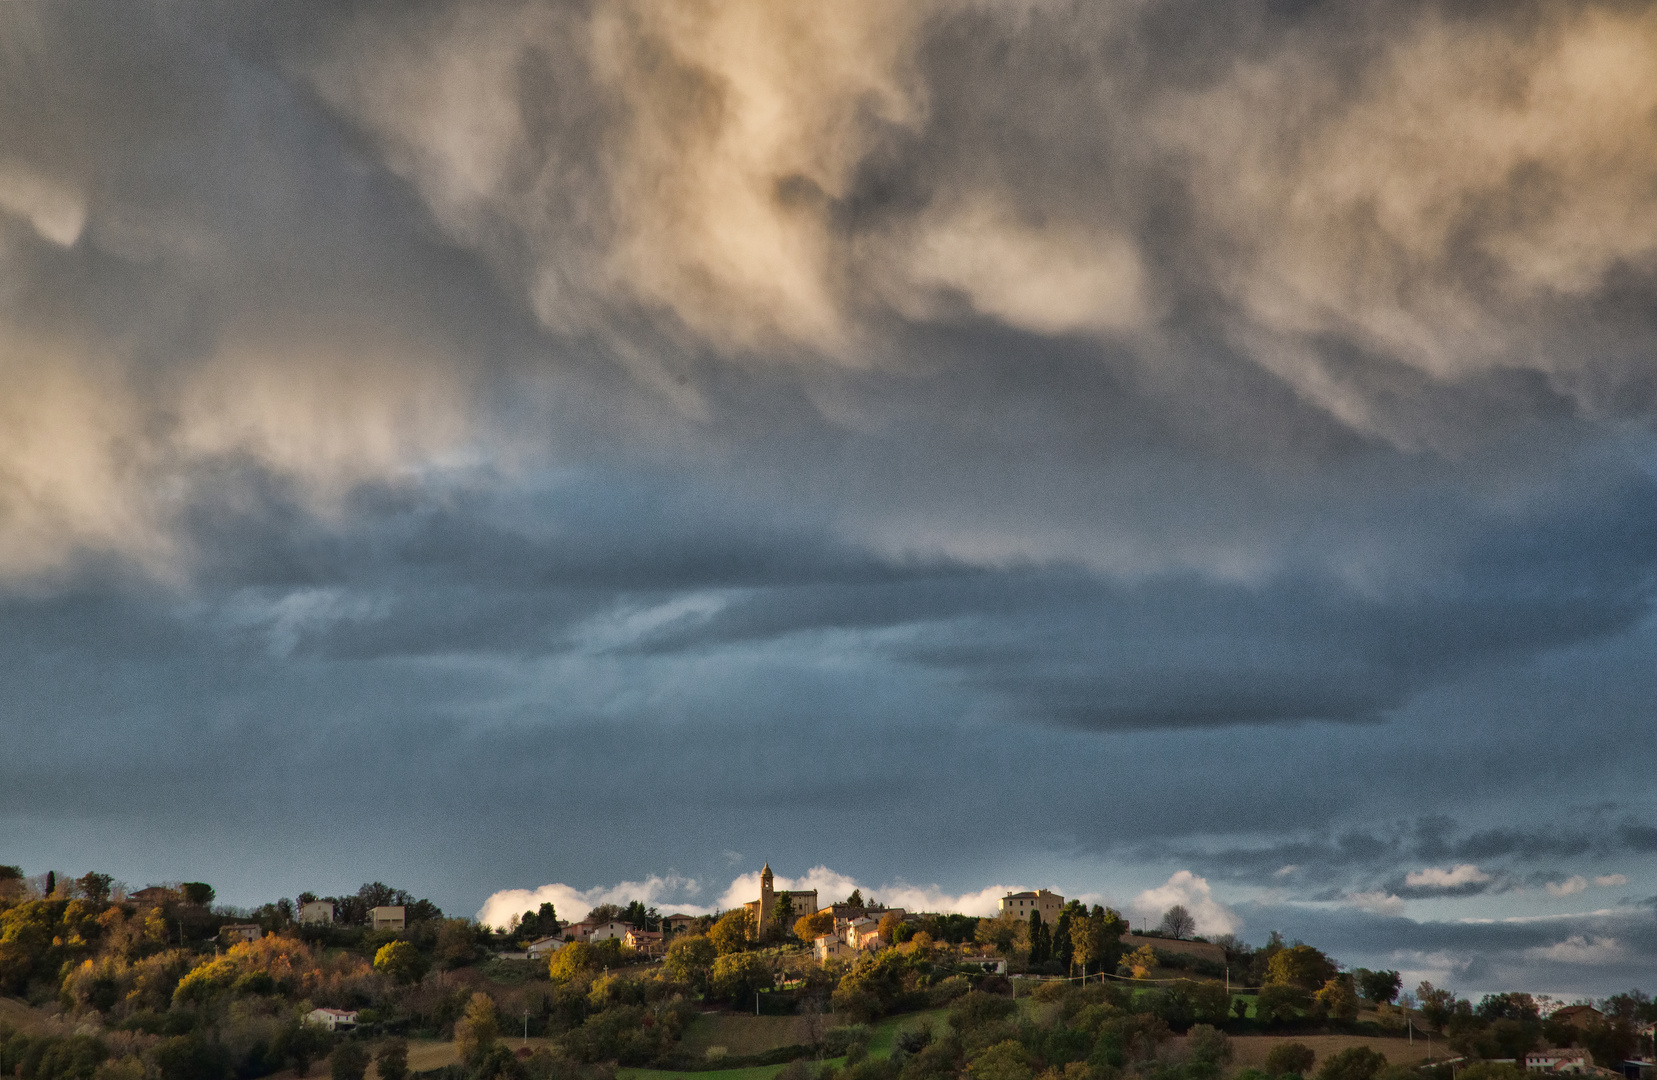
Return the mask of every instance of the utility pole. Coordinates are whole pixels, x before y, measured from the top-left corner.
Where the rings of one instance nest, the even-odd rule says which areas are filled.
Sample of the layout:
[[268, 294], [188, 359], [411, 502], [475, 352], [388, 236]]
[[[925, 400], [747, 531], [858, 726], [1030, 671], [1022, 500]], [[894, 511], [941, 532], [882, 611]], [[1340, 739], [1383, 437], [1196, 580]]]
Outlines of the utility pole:
[[524, 1045], [527, 1046], [527, 1033], [529, 1013], [526, 1007], [523, 1014], [524, 1020]]

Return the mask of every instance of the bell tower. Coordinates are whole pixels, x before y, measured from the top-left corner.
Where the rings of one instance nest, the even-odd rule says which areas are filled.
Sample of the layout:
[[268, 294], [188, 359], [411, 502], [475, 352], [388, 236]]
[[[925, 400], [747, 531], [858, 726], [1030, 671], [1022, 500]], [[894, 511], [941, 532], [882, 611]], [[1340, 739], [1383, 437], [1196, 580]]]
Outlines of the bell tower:
[[762, 935], [772, 917], [774, 905], [774, 876], [768, 862], [763, 867], [760, 880], [760, 889], [759, 908], [756, 921], [756, 935]]

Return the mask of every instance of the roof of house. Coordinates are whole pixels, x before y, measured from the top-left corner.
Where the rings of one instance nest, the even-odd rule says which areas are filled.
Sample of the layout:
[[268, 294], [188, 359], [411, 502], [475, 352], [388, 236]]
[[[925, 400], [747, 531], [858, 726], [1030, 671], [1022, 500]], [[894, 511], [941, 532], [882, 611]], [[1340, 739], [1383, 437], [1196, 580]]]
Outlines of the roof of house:
[[664, 916], [664, 920], [692, 920], [696, 918], [695, 916], [679, 913]]
[[357, 1016], [357, 1010], [345, 1010], [334, 1008], [324, 1007], [313, 1010], [313, 1012], [320, 1012], [338, 1017]]

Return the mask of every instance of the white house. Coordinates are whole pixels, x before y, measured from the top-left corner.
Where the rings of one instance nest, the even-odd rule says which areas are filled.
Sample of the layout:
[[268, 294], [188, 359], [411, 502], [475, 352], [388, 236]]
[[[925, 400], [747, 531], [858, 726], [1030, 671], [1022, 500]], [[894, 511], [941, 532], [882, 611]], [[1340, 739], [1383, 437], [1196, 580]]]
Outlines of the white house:
[[256, 941], [263, 936], [262, 928], [256, 924], [228, 924], [220, 927], [220, 935], [231, 944]]
[[585, 939], [589, 941], [599, 941], [613, 938], [624, 939], [633, 928], [631, 924], [617, 920], [591, 924]]
[[380, 906], [372, 908], [369, 912], [372, 930], [378, 930], [387, 929], [401, 931], [406, 928], [405, 906]]
[[545, 958], [556, 952], [564, 946], [565, 942], [562, 936], [550, 936], [538, 939], [532, 942], [527, 946], [526, 955], [528, 959], [535, 960]]
[[327, 901], [318, 900], [305, 903], [301, 905], [298, 916], [298, 921], [303, 924], [332, 924], [335, 919], [335, 909], [333, 903]]
[[884, 943], [879, 934], [879, 919], [865, 916], [850, 921], [846, 929], [845, 936], [846, 943], [856, 950], [868, 950], [878, 948]]
[[817, 961], [821, 962], [837, 958], [849, 958], [855, 955], [857, 951], [853, 946], [849, 945], [836, 934], [824, 934], [814, 938], [815, 953]]
[[1588, 1051], [1576, 1048], [1568, 1049], [1553, 1049], [1529, 1053], [1525, 1056], [1524, 1065], [1527, 1071], [1561, 1073], [1576, 1073], [1591, 1072], [1594, 1068], [1591, 1056]]
[[358, 1016], [357, 1011], [329, 1008], [316, 1008], [306, 1015], [306, 1022], [333, 1031], [356, 1027]]

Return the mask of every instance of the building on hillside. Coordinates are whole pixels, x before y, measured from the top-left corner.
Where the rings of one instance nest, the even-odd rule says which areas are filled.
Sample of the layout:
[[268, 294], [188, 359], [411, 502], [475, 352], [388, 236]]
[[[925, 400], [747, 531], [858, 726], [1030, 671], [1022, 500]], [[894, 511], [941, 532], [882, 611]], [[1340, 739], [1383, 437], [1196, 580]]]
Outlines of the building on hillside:
[[[745, 904], [744, 908], [753, 916], [756, 934], [762, 934], [774, 923], [777, 894], [774, 889], [774, 876], [767, 862], [762, 869], [760, 897]], [[818, 912], [816, 890], [791, 891], [783, 893], [789, 898], [792, 915], [784, 929], [790, 928], [796, 919]]]
[[1592, 1058], [1588, 1051], [1576, 1048], [1554, 1049], [1533, 1052], [1526, 1055], [1524, 1061], [1525, 1070], [1535, 1072], [1566, 1073], [1579, 1073], [1593, 1069]]
[[846, 959], [855, 956], [858, 950], [850, 945], [837, 934], [824, 934], [814, 938], [814, 944], [816, 960], [820, 963], [833, 959]]
[[1005, 958], [989, 954], [983, 955], [963, 956], [960, 961], [960, 966], [978, 966], [987, 973], [1007, 974], [1007, 962]]
[[889, 915], [900, 921], [905, 921], [908, 917], [906, 910], [902, 908], [892, 908], [876, 905], [871, 907], [853, 908], [843, 917], [837, 917], [835, 923], [836, 932], [843, 936], [852, 923], [860, 919], [872, 919], [877, 924]]
[[301, 924], [332, 924], [335, 919], [335, 907], [331, 901], [313, 900], [302, 904], [299, 909], [298, 920]]
[[879, 934], [879, 924], [881, 919], [866, 915], [849, 921], [844, 936], [846, 943], [856, 950], [865, 951], [878, 948], [884, 943]]
[[1579, 1029], [1594, 1024], [1603, 1023], [1604, 1014], [1591, 1005], [1579, 1004], [1562, 1007], [1551, 1013], [1548, 1018], [1551, 1021], [1564, 1023]]
[[664, 916], [661, 923], [663, 932], [669, 936], [690, 931], [695, 923], [696, 917], [680, 913]]
[[629, 923], [618, 920], [610, 920], [603, 922], [586, 924], [587, 932], [584, 940], [591, 941], [600, 941], [615, 938], [624, 939], [633, 928]]
[[533, 960], [544, 959], [561, 949], [566, 943], [562, 936], [555, 935], [538, 939], [529, 943], [526, 949], [526, 958]]
[[1010, 913], [1020, 919], [1028, 919], [1031, 910], [1039, 911], [1044, 923], [1051, 924], [1055, 922], [1065, 903], [1065, 898], [1044, 888], [1033, 892], [1028, 891], [1009, 894], [1001, 899], [999, 909], [1002, 914]]
[[226, 939], [229, 944], [233, 945], [238, 943], [258, 941], [263, 935], [262, 928], [256, 924], [228, 924], [220, 927], [220, 936]]
[[129, 895], [128, 901], [144, 907], [151, 907], [164, 905], [178, 900], [179, 896], [178, 891], [162, 886], [148, 886]]
[[624, 945], [648, 956], [657, 956], [665, 952], [663, 933], [658, 931], [648, 931], [630, 927], [623, 939]]
[[369, 913], [372, 930], [389, 930], [402, 931], [406, 929], [406, 910], [404, 906], [380, 906], [371, 908]]
[[306, 1022], [333, 1031], [350, 1029], [356, 1027], [358, 1020], [358, 1013], [353, 1010], [345, 1010], [330, 1008], [316, 1008], [306, 1015]]

